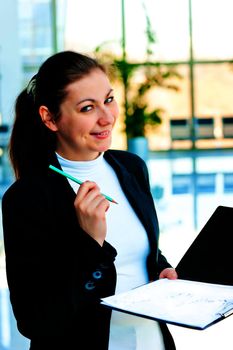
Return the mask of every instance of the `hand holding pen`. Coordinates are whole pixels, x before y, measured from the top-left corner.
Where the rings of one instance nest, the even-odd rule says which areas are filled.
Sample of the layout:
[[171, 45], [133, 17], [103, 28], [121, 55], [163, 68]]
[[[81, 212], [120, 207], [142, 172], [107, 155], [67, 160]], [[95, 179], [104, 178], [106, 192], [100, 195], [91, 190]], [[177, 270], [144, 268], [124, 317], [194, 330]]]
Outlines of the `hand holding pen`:
[[86, 181], [81, 184], [76, 197], [74, 204], [76, 210], [76, 214], [80, 225], [85, 232], [87, 233], [94, 239], [102, 246], [106, 236], [107, 227], [106, 224], [106, 212], [110, 205], [109, 201], [105, 197], [104, 195], [100, 193], [100, 190], [96, 183], [90, 181]]
[[[52, 165], [49, 165], [49, 168], [52, 170], [65, 177], [68, 178], [76, 183], [80, 184], [80, 186], [83, 182], [80, 180], [61, 170]], [[113, 203], [118, 204], [114, 199], [107, 195], [103, 194], [104, 197], [108, 200]]]
[[48, 165], [50, 169], [65, 177], [81, 185], [80, 186], [74, 203], [78, 220], [82, 229], [86, 232], [102, 246], [106, 236], [106, 221], [105, 214], [109, 207], [109, 202], [117, 204], [115, 200], [110, 197], [106, 195], [101, 193], [99, 188], [97, 184], [93, 182], [89, 181], [83, 182], [77, 179], [52, 165]]

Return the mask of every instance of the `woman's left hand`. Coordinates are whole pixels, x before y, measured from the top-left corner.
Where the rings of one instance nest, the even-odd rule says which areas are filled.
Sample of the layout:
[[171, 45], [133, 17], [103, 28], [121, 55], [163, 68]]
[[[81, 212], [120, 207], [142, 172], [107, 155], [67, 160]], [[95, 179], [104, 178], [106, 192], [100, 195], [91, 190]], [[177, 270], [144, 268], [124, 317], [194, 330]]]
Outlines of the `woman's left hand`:
[[173, 268], [166, 268], [160, 273], [159, 277], [160, 279], [163, 278], [167, 278], [173, 280], [178, 278], [178, 275], [175, 269]]

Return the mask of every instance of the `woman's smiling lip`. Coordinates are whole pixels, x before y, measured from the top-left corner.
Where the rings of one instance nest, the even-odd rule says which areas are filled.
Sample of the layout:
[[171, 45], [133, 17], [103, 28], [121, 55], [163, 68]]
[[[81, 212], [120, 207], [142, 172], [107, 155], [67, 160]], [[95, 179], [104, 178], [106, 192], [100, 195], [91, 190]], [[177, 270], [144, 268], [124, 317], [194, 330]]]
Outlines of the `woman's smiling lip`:
[[108, 137], [110, 137], [108, 136], [112, 133], [111, 132], [110, 130], [103, 130], [105, 131], [97, 132], [92, 132], [91, 135], [96, 137], [100, 139], [104, 139]]

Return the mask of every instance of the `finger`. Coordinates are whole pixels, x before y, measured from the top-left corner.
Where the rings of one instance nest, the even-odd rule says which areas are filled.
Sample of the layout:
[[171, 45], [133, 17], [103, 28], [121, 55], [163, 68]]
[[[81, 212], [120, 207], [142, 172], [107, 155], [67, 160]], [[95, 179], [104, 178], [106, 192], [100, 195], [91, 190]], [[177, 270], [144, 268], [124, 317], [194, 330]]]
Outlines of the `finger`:
[[175, 269], [165, 269], [163, 273], [162, 271], [162, 278], [175, 279], [179, 278], [178, 277], [177, 273], [176, 273]]
[[109, 206], [109, 201], [105, 198], [103, 194], [101, 194], [99, 189], [98, 186], [95, 186], [89, 190], [89, 192], [85, 192], [85, 194], [83, 197], [81, 193], [81, 198], [76, 197], [76, 200], [74, 204], [79, 213], [84, 215], [88, 217], [96, 217], [97, 220], [98, 216], [101, 219], [105, 219], [105, 213], [107, 210]]
[[178, 277], [178, 275], [176, 271], [174, 269], [169, 276], [168, 278], [171, 279], [177, 279]]
[[108, 208], [109, 210], [110, 205], [109, 201], [102, 195], [100, 196], [102, 196], [102, 200], [99, 202], [98, 206], [97, 206], [99, 210], [104, 211], [104, 213], [107, 212]]
[[88, 193], [85, 199], [85, 202], [81, 203], [80, 205], [80, 209], [87, 214], [91, 216], [91, 215], [95, 215], [98, 216], [99, 214], [103, 214], [99, 216], [104, 216], [106, 210], [109, 205], [109, 204], [105, 197], [97, 191], [94, 189], [89, 193]]
[[80, 185], [79, 189], [78, 189], [75, 201], [76, 204], [78, 204], [83, 201], [85, 197], [86, 197], [88, 193], [94, 189], [96, 189], [99, 193], [99, 188], [95, 182], [87, 181], [86, 181], [81, 185]]

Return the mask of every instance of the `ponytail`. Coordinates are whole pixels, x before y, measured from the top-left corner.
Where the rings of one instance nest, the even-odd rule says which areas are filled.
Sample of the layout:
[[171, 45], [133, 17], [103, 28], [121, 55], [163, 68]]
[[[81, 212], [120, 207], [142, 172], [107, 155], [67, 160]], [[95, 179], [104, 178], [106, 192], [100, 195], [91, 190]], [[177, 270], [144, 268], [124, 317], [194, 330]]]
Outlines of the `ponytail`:
[[33, 171], [41, 171], [47, 168], [49, 155], [49, 151], [55, 149], [55, 134], [46, 127], [43, 123], [38, 112], [38, 108], [36, 106], [33, 95], [28, 93], [26, 88], [19, 95], [15, 104], [15, 118], [10, 139], [9, 148], [9, 153], [10, 159], [16, 178], [22, 177], [25, 174], [30, 173]]

